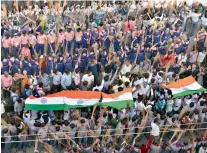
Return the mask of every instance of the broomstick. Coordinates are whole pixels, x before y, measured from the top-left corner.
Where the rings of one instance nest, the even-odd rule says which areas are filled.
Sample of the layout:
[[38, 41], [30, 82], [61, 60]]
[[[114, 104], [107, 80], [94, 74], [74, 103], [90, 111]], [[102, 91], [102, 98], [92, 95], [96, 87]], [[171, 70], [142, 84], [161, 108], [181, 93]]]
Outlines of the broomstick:
[[77, 143], [73, 140], [66, 134], [64, 132], [63, 136], [64, 134], [65, 138], [69, 139], [73, 144], [74, 142], [74, 146], [75, 144], [77, 148], [79, 150], [81, 150], [81, 149]]

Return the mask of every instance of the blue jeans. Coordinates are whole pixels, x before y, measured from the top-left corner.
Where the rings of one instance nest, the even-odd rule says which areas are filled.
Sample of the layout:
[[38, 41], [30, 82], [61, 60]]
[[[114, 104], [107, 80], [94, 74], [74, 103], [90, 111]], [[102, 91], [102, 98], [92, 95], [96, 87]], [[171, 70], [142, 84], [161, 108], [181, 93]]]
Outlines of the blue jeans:
[[[48, 50], [47, 54], [49, 55], [50, 52], [55, 52], [55, 43], [50, 43], [52, 44], [48, 44]], [[52, 48], [52, 49], [51, 50], [51, 48]]]
[[82, 142], [86, 144], [88, 139], [87, 138], [86, 136], [85, 138], [83, 137], [78, 139], [78, 143], [79, 145], [83, 143]]
[[11, 143], [5, 143], [4, 146], [4, 153], [10, 153], [11, 149]]
[[19, 142], [17, 148], [17, 150], [19, 150], [23, 149], [23, 152], [27, 151], [26, 150], [27, 143], [25, 142]]
[[9, 48], [3, 48], [4, 56], [6, 58], [8, 58], [9, 52]]
[[12, 54], [14, 57], [18, 57], [19, 55], [19, 45], [18, 47], [14, 46], [13, 46], [12, 50]]
[[70, 53], [72, 45], [72, 41], [68, 41], [67, 44], [68, 53]]
[[44, 44], [37, 44], [36, 46], [36, 50], [39, 55], [39, 51], [42, 56], [44, 53]]
[[193, 22], [193, 20], [190, 26], [189, 32], [189, 36], [192, 37], [197, 26], [197, 22]]
[[75, 41], [74, 48], [74, 49], [78, 48], [82, 48], [82, 41]]

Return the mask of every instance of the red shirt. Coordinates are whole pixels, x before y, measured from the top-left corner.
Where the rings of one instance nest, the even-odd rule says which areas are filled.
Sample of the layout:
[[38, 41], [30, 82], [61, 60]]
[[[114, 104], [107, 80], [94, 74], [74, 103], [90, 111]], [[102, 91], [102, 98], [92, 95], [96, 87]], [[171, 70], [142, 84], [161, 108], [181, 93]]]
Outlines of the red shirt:
[[141, 153], [148, 153], [149, 150], [152, 143], [152, 135], [150, 135], [150, 137], [146, 146], [141, 146], [137, 147], [141, 150]]
[[168, 63], [168, 61], [171, 65], [172, 64], [175, 62], [175, 55], [171, 54], [172, 55], [166, 55], [168, 56], [165, 55], [160, 57], [160, 63], [161, 61], [160, 65], [162, 66], [166, 66]]

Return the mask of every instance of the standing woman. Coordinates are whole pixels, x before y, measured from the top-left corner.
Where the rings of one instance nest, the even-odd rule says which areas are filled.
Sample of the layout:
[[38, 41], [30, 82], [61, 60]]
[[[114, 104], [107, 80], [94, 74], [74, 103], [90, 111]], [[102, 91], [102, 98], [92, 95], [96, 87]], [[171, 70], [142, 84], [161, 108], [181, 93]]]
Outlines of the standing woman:
[[11, 39], [9, 34], [6, 34], [6, 36], [2, 38], [2, 44], [4, 56], [6, 58], [8, 58], [9, 53], [11, 48], [12, 40], [13, 39]]

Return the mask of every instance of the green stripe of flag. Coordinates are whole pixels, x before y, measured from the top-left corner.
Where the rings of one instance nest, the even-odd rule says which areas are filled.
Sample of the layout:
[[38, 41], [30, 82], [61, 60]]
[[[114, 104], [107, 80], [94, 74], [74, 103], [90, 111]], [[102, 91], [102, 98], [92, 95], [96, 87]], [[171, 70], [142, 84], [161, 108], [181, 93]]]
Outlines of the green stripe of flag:
[[102, 106], [106, 106], [111, 107], [117, 109], [121, 109], [129, 107], [133, 107], [134, 105], [134, 104], [133, 100], [122, 100], [124, 101], [120, 101], [108, 102], [102, 102], [101, 104]]
[[205, 88], [201, 88], [197, 90], [189, 90], [179, 93], [173, 95], [174, 98], [178, 98], [189, 95], [197, 93], [206, 91], [206, 89]]
[[65, 104], [27, 104], [25, 105], [27, 110], [64, 110], [65, 108]]

